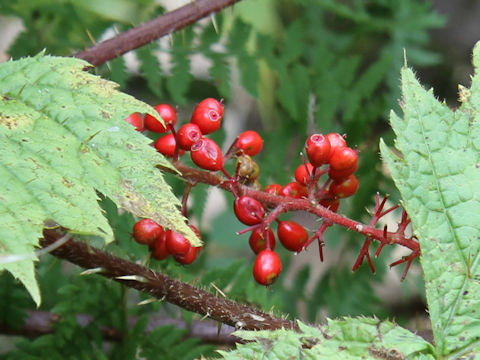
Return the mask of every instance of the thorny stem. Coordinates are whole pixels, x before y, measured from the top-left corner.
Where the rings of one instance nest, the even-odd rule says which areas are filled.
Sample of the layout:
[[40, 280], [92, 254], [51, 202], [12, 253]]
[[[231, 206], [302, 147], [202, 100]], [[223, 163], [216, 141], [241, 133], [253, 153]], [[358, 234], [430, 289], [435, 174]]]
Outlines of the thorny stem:
[[[262, 203], [265, 207], [275, 208], [281, 205], [284, 212], [293, 211], [305, 211], [336, 224], [349, 229], [370, 238], [383, 242], [388, 238], [388, 244], [397, 244], [409, 248], [412, 252], [419, 253], [420, 249], [419, 244], [413, 237], [407, 237], [401, 232], [384, 232], [384, 229], [379, 229], [375, 228], [375, 223], [368, 225], [348, 218], [340, 214], [331, 211], [325, 207], [305, 199], [288, 198], [276, 195], [266, 193], [262, 191], [255, 190], [243, 185], [239, 184], [238, 187], [242, 195], [246, 195], [254, 198]], [[183, 178], [192, 180], [218, 187], [231, 192], [231, 187], [228, 180], [218, 176], [213, 173], [189, 167], [179, 162], [172, 163], [182, 175]], [[172, 170], [160, 167], [164, 171], [172, 172]]]
[[[297, 325], [292, 321], [277, 317], [261, 311], [250, 306], [244, 305], [215, 295], [207, 291], [197, 288], [135, 263], [120, 258], [79, 241], [70, 240], [62, 246], [52, 251], [52, 255], [61, 258], [86, 269], [101, 268], [97, 274], [113, 280], [126, 286], [146, 293], [157, 299], [162, 299], [185, 309], [234, 327], [249, 330], [274, 329], [284, 328], [297, 329]], [[64, 235], [62, 231], [55, 229], [44, 229], [44, 238], [40, 240], [41, 246], [45, 247], [53, 243]]]
[[79, 52], [73, 56], [85, 60], [95, 66], [101, 65], [124, 54], [129, 51], [139, 48], [159, 38], [186, 27], [211, 14], [219, 11], [239, 1], [240, 0], [197, 0], [170, 12], [166, 13], [161, 16], [141, 25], [119, 34], [111, 39], [104, 41], [84, 51]]

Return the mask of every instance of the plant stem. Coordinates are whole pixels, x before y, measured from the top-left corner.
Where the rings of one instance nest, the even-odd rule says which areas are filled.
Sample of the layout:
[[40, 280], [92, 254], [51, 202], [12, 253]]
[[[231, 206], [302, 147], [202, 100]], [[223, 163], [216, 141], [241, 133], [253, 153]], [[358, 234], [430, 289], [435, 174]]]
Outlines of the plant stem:
[[[273, 316], [251, 307], [215, 295], [209, 292], [197, 288], [140, 265], [128, 261], [75, 240], [70, 240], [50, 253], [54, 255], [86, 269], [101, 268], [101, 271], [96, 273], [130, 287], [149, 294], [153, 297], [164, 300], [188, 310], [237, 328], [252, 330], [287, 328], [294, 329], [298, 328], [294, 322]], [[45, 247], [53, 243], [64, 235], [61, 230], [44, 229], [44, 238], [40, 240], [41, 247]]]
[[159, 17], [150, 21], [121, 33], [114, 37], [97, 44], [87, 50], [76, 53], [73, 56], [87, 61], [95, 66], [101, 65], [124, 54], [129, 51], [139, 48], [159, 38], [186, 27], [211, 14], [219, 11], [224, 8], [232, 5], [241, 0], [197, 0], [188, 3], [188, 4], [173, 11], [166, 13]]
[[[259, 201], [265, 206], [275, 208], [281, 205], [284, 211], [305, 211], [315, 215], [336, 224], [371, 238], [384, 242], [388, 239], [388, 244], [397, 244], [406, 247], [415, 252], [420, 250], [418, 242], [412, 238], [407, 237], [401, 232], [389, 232], [382, 229], [378, 229], [373, 225], [364, 224], [341, 215], [309, 200], [305, 199], [298, 199], [285, 197], [266, 193], [262, 191], [255, 190], [243, 185], [239, 184], [238, 188], [242, 195], [246, 195], [254, 198]], [[231, 192], [231, 188], [227, 180], [212, 173], [190, 167], [178, 162], [173, 162], [174, 166], [182, 173], [182, 177], [188, 180], [200, 182], [221, 188]], [[161, 168], [162, 171], [172, 171], [165, 168]]]

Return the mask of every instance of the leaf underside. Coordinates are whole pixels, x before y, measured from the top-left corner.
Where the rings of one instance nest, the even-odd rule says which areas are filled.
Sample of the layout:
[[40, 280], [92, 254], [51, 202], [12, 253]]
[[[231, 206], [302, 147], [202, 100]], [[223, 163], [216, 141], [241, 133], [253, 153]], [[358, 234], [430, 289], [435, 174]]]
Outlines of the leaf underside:
[[[98, 204], [97, 191], [111, 198], [118, 206], [138, 216], [151, 218], [163, 225], [184, 234], [194, 244], [200, 244], [178, 210], [179, 202], [155, 166], [171, 167], [170, 163], [149, 145], [151, 141], [136, 131], [124, 119], [133, 112], [157, 114], [150, 106], [116, 90], [117, 85], [82, 70], [90, 65], [80, 59], [40, 56], [0, 64], [0, 269], [7, 269], [24, 284], [38, 305], [40, 297], [34, 274], [34, 252], [46, 220], [52, 220], [72, 233], [100, 236], [110, 243], [113, 239], [113, 233]], [[30, 259], [14, 262], [1, 261], [9, 254], [33, 255]]]
[[474, 50], [475, 75], [470, 89], [460, 88], [460, 99], [462, 104], [455, 112], [435, 99], [432, 91], [425, 90], [416, 79], [412, 70], [405, 67], [401, 71], [403, 119], [391, 112], [390, 122], [396, 134], [395, 146], [402, 156], [397, 156], [381, 141], [381, 153], [402, 196], [404, 206], [411, 219], [414, 232], [419, 239], [421, 250], [421, 261], [426, 283], [426, 292], [436, 347], [439, 355], [454, 357], [477, 354], [480, 349], [480, 191], [480, 77], [478, 73], [480, 66], [480, 42]]
[[218, 351], [226, 359], [285, 359], [337, 359], [341, 360], [358, 359], [404, 359], [408, 357], [418, 359], [434, 359], [432, 346], [420, 337], [393, 323], [372, 318], [360, 318], [345, 318], [341, 320], [329, 320], [326, 325], [314, 327], [298, 322], [300, 332], [285, 329], [270, 331], [238, 331], [233, 334], [249, 342], [238, 344], [235, 350], [230, 352]]

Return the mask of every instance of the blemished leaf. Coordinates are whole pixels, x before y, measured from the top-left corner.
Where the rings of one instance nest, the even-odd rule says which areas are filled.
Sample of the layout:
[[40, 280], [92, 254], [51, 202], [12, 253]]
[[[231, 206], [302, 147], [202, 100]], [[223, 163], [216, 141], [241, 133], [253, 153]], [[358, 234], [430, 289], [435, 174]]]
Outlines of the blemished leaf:
[[473, 54], [475, 72], [470, 89], [461, 88], [460, 97], [462, 104], [456, 111], [449, 109], [447, 105], [436, 100], [431, 90], [425, 90], [416, 79], [412, 70], [404, 66], [401, 72], [403, 119], [392, 112], [390, 120], [396, 135], [395, 146], [401, 155], [394, 154], [382, 140], [380, 144], [382, 155], [403, 198], [403, 204], [412, 221], [413, 229], [419, 240], [422, 254], [421, 259], [426, 285], [426, 293], [436, 347], [439, 355], [451, 358], [476, 354], [480, 351], [480, 315], [479, 311], [480, 279], [480, 190], [479, 153], [480, 133], [478, 124], [480, 105], [480, 43], [476, 44]]
[[155, 166], [171, 167], [170, 163], [149, 145], [150, 140], [134, 130], [124, 119], [134, 111], [156, 114], [151, 107], [131, 97], [115, 90], [116, 84], [82, 71], [89, 64], [79, 59], [45, 56], [41, 55], [0, 64], [0, 157], [0, 231], [1, 255], [20, 254], [32, 254], [31, 259], [15, 262], [0, 262], [0, 269], [7, 269], [26, 286], [36, 303], [40, 304], [40, 296], [34, 273], [34, 250], [42, 233], [45, 221], [52, 220], [73, 233], [102, 236], [107, 243], [113, 240], [113, 233], [98, 204], [97, 191], [112, 199], [118, 206], [140, 217], [148, 217], [185, 235], [194, 244], [199, 242], [178, 210], [180, 204]]
[[381, 321], [376, 318], [345, 318], [341, 320], [329, 320], [326, 325], [314, 327], [298, 322], [300, 331], [287, 330], [283, 329], [271, 331], [237, 331], [233, 334], [249, 342], [242, 344], [237, 344], [237, 349], [229, 352], [225, 351], [218, 351], [225, 359], [259, 359], [258, 354], [262, 354], [262, 359], [338, 359], [343, 360], [352, 359], [403, 359], [407, 358], [424, 359], [434, 359], [433, 346], [420, 337], [401, 327], [389, 321]]

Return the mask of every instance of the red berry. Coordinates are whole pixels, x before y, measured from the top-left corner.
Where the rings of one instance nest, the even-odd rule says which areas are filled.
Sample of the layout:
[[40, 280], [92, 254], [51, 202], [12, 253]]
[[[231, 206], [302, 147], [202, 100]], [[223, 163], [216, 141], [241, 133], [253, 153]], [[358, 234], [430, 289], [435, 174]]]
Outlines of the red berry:
[[319, 201], [320, 204], [333, 212], [337, 212], [339, 207], [340, 203], [339, 199], [323, 199]]
[[324, 164], [328, 163], [331, 147], [329, 140], [321, 134], [312, 134], [307, 140], [305, 146], [307, 155], [310, 162], [314, 167], [319, 167]]
[[358, 162], [356, 162], [354, 166], [350, 168], [343, 170], [337, 170], [330, 168], [329, 167], [328, 175], [330, 178], [336, 182], [341, 182], [349, 178], [350, 174], [351, 175], [357, 170], [358, 166]]
[[276, 195], [280, 195], [283, 187], [279, 184], [270, 184], [266, 186], [264, 190], [266, 193]]
[[252, 225], [259, 224], [264, 219], [265, 213], [263, 206], [260, 202], [253, 198], [248, 196], [242, 196], [234, 200], [234, 211], [238, 219], [243, 223], [247, 225]]
[[353, 175], [350, 175], [347, 179], [341, 182], [334, 182], [330, 185], [329, 190], [330, 194], [337, 197], [342, 198], [344, 198], [352, 196], [357, 191], [358, 187], [358, 182], [357, 178]]
[[219, 113], [222, 118], [224, 114], [224, 104], [220, 101], [217, 100], [213, 98], [207, 98], [203, 100], [196, 106], [199, 107], [206, 107], [211, 108], [215, 110]]
[[342, 147], [346, 147], [347, 145], [345, 140], [343, 136], [338, 133], [330, 133], [325, 136], [329, 141], [331, 145], [331, 148], [332, 150], [336, 148]]
[[177, 118], [175, 109], [171, 106], [167, 104], [159, 104], [153, 107], [159, 114], [162, 118], [164, 120], [165, 126], [164, 126], [154, 117], [148, 114], [145, 115], [144, 124], [147, 129], [153, 132], [159, 133], [163, 133], [169, 131], [168, 124], [174, 125], [176, 124]]
[[157, 150], [159, 152], [165, 156], [168, 157], [173, 157], [175, 150], [176, 146], [176, 142], [175, 138], [173, 134], [169, 134], [162, 136], [155, 141], [154, 146]]
[[207, 98], [198, 104], [194, 110], [190, 122], [198, 125], [203, 135], [204, 134], [208, 134], [216, 131], [220, 128], [223, 115], [223, 104], [212, 98]]
[[263, 140], [261, 136], [255, 131], [251, 130], [247, 130], [239, 135], [236, 141], [235, 146], [240, 149], [239, 153], [243, 153], [248, 155], [253, 156], [257, 154], [262, 150], [263, 144]]
[[186, 255], [191, 247], [191, 245], [187, 239], [182, 235], [176, 232], [171, 230], [166, 230], [166, 247], [169, 253], [175, 256], [182, 256]]
[[151, 244], [150, 249], [152, 257], [153, 257], [158, 260], [163, 260], [167, 258], [170, 254], [166, 246], [166, 237], [167, 233], [165, 230], [162, 235], [157, 238], [155, 242]]
[[274, 250], [276, 245], [275, 236], [271, 228], [270, 227], [265, 231], [261, 228], [257, 228], [252, 231], [249, 240], [249, 244], [254, 253], [257, 254], [267, 248], [267, 239], [270, 246], [270, 250]]
[[284, 186], [283, 187], [280, 193], [280, 195], [288, 197], [297, 198], [299, 198], [306, 197], [308, 194], [307, 190], [305, 186], [295, 181], [289, 183]]
[[139, 113], [135, 112], [128, 116], [125, 120], [135, 127], [136, 130], [139, 131], [143, 131], [144, 129], [142, 116]]
[[356, 151], [348, 147], [343, 147], [339, 148], [336, 148], [331, 155], [329, 160], [330, 166], [333, 170], [340, 171], [344, 171], [348, 169], [351, 169], [358, 165], [358, 156]]
[[149, 245], [155, 242], [157, 238], [158, 238], [164, 233], [163, 227], [154, 221], [150, 219], [141, 219], [134, 224], [133, 231], [133, 236], [136, 241], [141, 244]]
[[187, 253], [184, 255], [175, 255], [174, 258], [178, 263], [185, 265], [191, 264], [197, 257], [198, 253], [201, 251], [202, 247], [195, 247], [191, 246]]
[[282, 264], [280, 259], [276, 253], [271, 250], [267, 249], [260, 252], [257, 256], [254, 263], [253, 270], [253, 275], [256, 281], [260, 284], [266, 286], [271, 285], [276, 279], [282, 271]]
[[184, 124], [177, 132], [176, 137], [177, 144], [181, 149], [189, 151], [194, 143], [202, 138], [202, 134], [198, 125], [191, 123]]
[[280, 221], [278, 225], [277, 232], [278, 237], [283, 246], [288, 250], [297, 252], [300, 251], [309, 238], [308, 232], [306, 231], [304, 227], [293, 221]]
[[206, 138], [202, 138], [194, 143], [191, 148], [191, 158], [194, 163], [201, 168], [206, 170], [217, 171], [223, 168], [223, 155], [220, 148], [212, 139]]
[[309, 178], [313, 173], [314, 168], [312, 164], [308, 163], [304, 164], [302, 164], [298, 166], [295, 172], [295, 178], [297, 182], [303, 185], [307, 185]]

